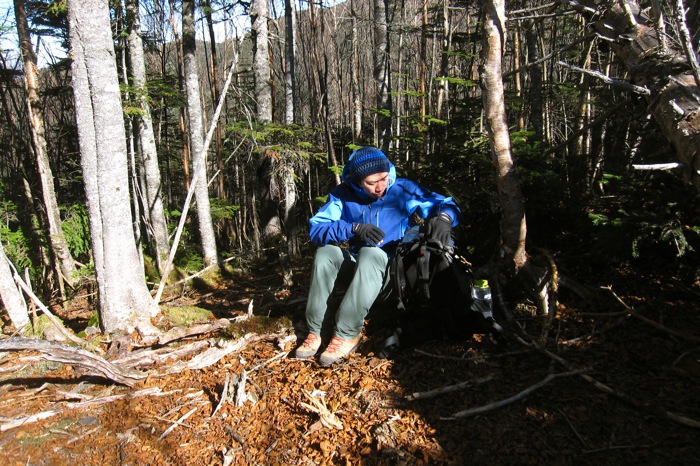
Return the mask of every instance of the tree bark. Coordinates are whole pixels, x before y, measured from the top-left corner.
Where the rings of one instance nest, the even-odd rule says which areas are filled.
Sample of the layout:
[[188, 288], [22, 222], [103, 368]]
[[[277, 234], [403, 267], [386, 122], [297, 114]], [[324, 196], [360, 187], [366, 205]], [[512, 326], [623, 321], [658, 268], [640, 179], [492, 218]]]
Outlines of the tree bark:
[[139, 261], [135, 243], [129, 197], [125, 132], [108, 5], [100, 0], [68, 0], [68, 10], [72, 63], [72, 76], [81, 159], [89, 214], [93, 256], [98, 288], [98, 303], [103, 330], [107, 332], [123, 331], [130, 332], [137, 326], [144, 331], [153, 330], [149, 318], [158, 314], [158, 307], [152, 299], [145, 282], [143, 268]]
[[295, 108], [296, 88], [295, 83], [296, 79], [295, 70], [295, 29], [296, 25], [295, 16], [292, 0], [285, 0], [285, 40], [286, 38], [285, 50], [285, 124], [293, 124], [295, 121]]
[[29, 114], [32, 145], [37, 161], [37, 167], [41, 183], [44, 203], [49, 231], [49, 238], [53, 254], [59, 265], [62, 277], [56, 277], [72, 286], [76, 266], [63, 231], [58, 204], [55, 193], [53, 175], [48, 157], [44, 126], [44, 117], [39, 94], [39, 88], [37, 70], [37, 58], [33, 51], [26, 13], [23, 0], [14, 0], [14, 7], [21, 53], [25, 72], [24, 79], [27, 95], [27, 101]]
[[183, 0], [182, 8], [183, 46], [183, 59], [189, 123], [190, 144], [195, 177], [201, 177], [195, 186], [195, 195], [201, 245], [205, 268], [218, 263], [218, 255], [211, 215], [208, 187], [206, 152], [203, 139], [203, 127], [202, 106], [199, 85], [199, 78], [195, 56], [195, 39], [194, 0]]
[[389, 61], [389, 47], [388, 34], [386, 4], [386, 0], [373, 0], [374, 4], [374, 77], [376, 86], [377, 118], [375, 137], [375, 144], [382, 150], [386, 152], [389, 149], [391, 140], [391, 101], [389, 93], [390, 83], [389, 76], [390, 72]]
[[252, 0], [250, 11], [254, 41], [254, 61], [253, 65], [255, 77], [255, 95], [257, 106], [257, 111], [256, 116], [259, 123], [268, 123], [272, 121], [272, 99], [270, 65], [268, 39], [268, 23], [269, 7], [268, 0]]
[[509, 131], [506, 117], [501, 66], [505, 39], [505, 13], [504, 0], [492, 0], [483, 2], [485, 19], [484, 23], [483, 60], [481, 75], [481, 82], [486, 123], [493, 161], [497, 171], [497, 184], [501, 208], [503, 209], [501, 229], [503, 260], [513, 274], [517, 273], [527, 260], [525, 248], [526, 230], [526, 221], [523, 200], [511, 150]]
[[[212, 16], [211, 0], [206, 0], [204, 5], [205, 7], [205, 17], [210, 40], [210, 55], [211, 61], [210, 72], [210, 85], [212, 102], [216, 105], [219, 101], [220, 92], [219, 75], [218, 71], [219, 67], [217, 51], [216, 37], [214, 29], [214, 24]], [[221, 124], [217, 123], [215, 128], [214, 141], [214, 146], [216, 165], [220, 173], [224, 171], [222, 129]], [[217, 194], [219, 198], [225, 199], [226, 195], [225, 193], [224, 178], [223, 174], [217, 178]]]
[[148, 228], [151, 237], [155, 245], [156, 257], [159, 270], [162, 274], [170, 251], [167, 224], [163, 207], [162, 192], [162, 186], [150, 106], [148, 102], [148, 91], [146, 85], [146, 72], [140, 27], [139, 0], [126, 0], [126, 6], [128, 41], [128, 48], [131, 67], [132, 83], [136, 97], [142, 113], [135, 118], [137, 134], [140, 141], [141, 157], [141, 169], [145, 183], [143, 191]]
[[353, 107], [352, 127], [353, 143], [357, 144], [362, 137], [362, 98], [359, 86], [359, 68], [357, 14], [355, 10], [355, 2], [358, 0], [350, 0], [351, 16], [351, 43], [352, 51], [350, 69], [351, 67], [351, 79]]
[[440, 74], [436, 107], [436, 115], [442, 119], [447, 119], [450, 113], [443, 111], [445, 107], [444, 103], [449, 100], [449, 54], [451, 50], [451, 27], [450, 4], [449, 0], [443, 0], [443, 26], [442, 49], [440, 64]]

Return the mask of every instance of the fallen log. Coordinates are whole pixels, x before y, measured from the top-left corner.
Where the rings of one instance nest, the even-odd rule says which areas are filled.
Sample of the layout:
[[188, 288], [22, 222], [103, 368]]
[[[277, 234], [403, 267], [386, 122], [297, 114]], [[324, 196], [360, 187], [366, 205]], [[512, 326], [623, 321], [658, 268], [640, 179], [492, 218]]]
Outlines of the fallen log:
[[146, 373], [119, 367], [108, 361], [86, 350], [60, 343], [37, 339], [20, 337], [13, 337], [0, 341], [0, 351], [37, 351], [41, 353], [41, 357], [46, 360], [79, 367], [83, 369], [90, 375], [105, 378], [119, 384], [131, 387], [147, 377]]
[[153, 350], [147, 349], [136, 350], [121, 358], [111, 360], [111, 363], [118, 366], [128, 368], [141, 368], [162, 365], [166, 363], [199, 353], [209, 347], [212, 343], [208, 340], [199, 340], [178, 348], [164, 347]]

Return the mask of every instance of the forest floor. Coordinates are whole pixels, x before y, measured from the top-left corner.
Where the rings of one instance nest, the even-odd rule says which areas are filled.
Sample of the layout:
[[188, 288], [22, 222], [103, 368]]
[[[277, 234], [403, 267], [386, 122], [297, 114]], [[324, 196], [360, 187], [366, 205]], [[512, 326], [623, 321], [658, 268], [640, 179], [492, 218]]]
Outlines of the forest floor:
[[[215, 318], [246, 315], [252, 298], [255, 313], [294, 323], [292, 330], [264, 331], [209, 367], [162, 375], [173, 361], [150, 368], [152, 375], [132, 388], [85, 375], [70, 365], [47, 362], [31, 352], [0, 353], [0, 457], [5, 465], [317, 465], [321, 464], [408, 465], [518, 464], [579, 465], [700, 465], [700, 391], [700, 283], [696, 273], [656, 271], [627, 265], [595, 274], [580, 271], [576, 279], [594, 291], [594, 298], [584, 300], [562, 289], [558, 311], [545, 345], [548, 355], [510, 337], [500, 347], [479, 335], [469, 342], [438, 341], [399, 351], [389, 360], [375, 356], [382, 331], [372, 332], [372, 313], [361, 348], [347, 360], [325, 369], [312, 360], [295, 360], [287, 354], [297, 346], [292, 336], [304, 337], [301, 329], [308, 279], [307, 271], [301, 265], [294, 274], [295, 286], [285, 290], [277, 274], [266, 272], [233, 277], [205, 290], [189, 289], [163, 303], [168, 307], [195, 306], [210, 310]], [[539, 336], [545, 319], [532, 315], [527, 307], [518, 311], [517, 320], [527, 333]], [[236, 385], [247, 396], [222, 400], [227, 380], [242, 376], [244, 368], [247, 382]], [[84, 325], [89, 316], [86, 304], [63, 311], [65, 322]], [[220, 341], [221, 334], [208, 334], [167, 345], [173, 347], [199, 341]], [[462, 383], [460, 390], [429, 397], [430, 391]], [[482, 414], [461, 417], [460, 411], [484, 406]], [[572, 364], [566, 369], [556, 358]]]

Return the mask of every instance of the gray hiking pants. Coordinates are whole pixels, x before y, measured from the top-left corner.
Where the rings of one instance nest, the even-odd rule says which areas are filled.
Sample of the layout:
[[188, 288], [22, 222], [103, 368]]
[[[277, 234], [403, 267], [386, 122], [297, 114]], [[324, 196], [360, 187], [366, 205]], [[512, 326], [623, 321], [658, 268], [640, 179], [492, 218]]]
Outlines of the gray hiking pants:
[[387, 289], [389, 283], [388, 264], [389, 260], [387, 254], [379, 247], [362, 247], [356, 257], [346, 250], [334, 245], [327, 245], [319, 248], [316, 252], [313, 265], [311, 282], [306, 310], [307, 325], [310, 332], [320, 335], [324, 319], [329, 309], [331, 294], [336, 286], [348, 286], [336, 313], [334, 335], [346, 340], [353, 338], [361, 332], [367, 312], [383, 290]]

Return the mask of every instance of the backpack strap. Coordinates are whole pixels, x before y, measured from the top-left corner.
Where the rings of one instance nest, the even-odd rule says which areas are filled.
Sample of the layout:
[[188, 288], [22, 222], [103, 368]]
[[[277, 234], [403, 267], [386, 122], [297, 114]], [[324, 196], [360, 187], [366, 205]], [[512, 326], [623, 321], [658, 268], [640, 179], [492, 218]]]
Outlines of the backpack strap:
[[431, 248], [428, 248], [426, 244], [421, 242], [416, 262], [417, 274], [416, 286], [421, 300], [421, 304], [428, 304], [430, 300], [430, 293], [429, 289], [431, 281], [430, 272], [430, 266]]
[[403, 261], [405, 248], [400, 245], [397, 249], [396, 254], [392, 260], [390, 267], [391, 278], [393, 287], [397, 294], [398, 301], [397, 306], [400, 312], [406, 310], [404, 302], [404, 294], [403, 294], [406, 284], [404, 265]]

